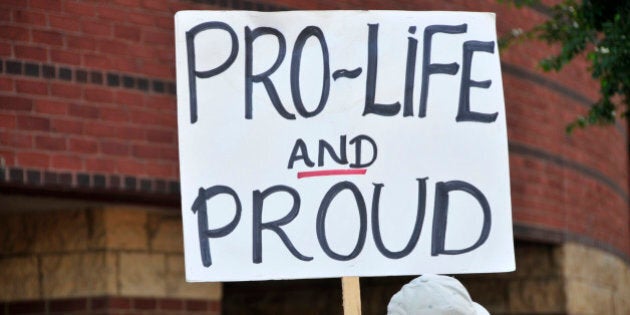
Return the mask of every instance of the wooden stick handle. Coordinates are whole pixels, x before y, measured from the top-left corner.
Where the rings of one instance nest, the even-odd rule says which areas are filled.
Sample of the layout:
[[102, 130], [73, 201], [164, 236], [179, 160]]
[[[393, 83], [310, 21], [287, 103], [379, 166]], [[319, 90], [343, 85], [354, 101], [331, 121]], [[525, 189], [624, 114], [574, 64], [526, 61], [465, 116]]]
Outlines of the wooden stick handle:
[[360, 286], [359, 277], [342, 277], [342, 285], [343, 303], [344, 315], [361, 315], [361, 301]]

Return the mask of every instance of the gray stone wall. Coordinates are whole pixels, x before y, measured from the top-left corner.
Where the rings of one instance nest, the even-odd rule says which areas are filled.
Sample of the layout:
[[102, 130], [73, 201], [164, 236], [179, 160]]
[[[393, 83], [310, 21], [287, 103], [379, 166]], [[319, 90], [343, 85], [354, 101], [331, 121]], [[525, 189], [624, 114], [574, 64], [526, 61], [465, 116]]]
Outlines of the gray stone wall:
[[105, 206], [74, 210], [0, 212], [0, 291], [0, 301], [10, 301], [75, 297], [108, 296], [161, 297], [221, 300], [221, 284], [211, 283], [186, 283], [184, 273], [183, 246], [180, 215], [175, 209], [169, 211], [145, 208]]

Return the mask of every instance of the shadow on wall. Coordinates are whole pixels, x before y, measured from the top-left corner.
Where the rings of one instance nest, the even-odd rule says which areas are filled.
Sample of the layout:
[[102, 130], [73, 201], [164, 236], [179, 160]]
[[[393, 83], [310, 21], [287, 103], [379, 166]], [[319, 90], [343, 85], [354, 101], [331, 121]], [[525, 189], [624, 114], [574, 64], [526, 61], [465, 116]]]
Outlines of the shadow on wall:
[[[561, 283], [562, 279], [559, 256], [554, 254], [558, 247], [553, 245], [516, 241], [517, 272], [497, 274], [456, 275], [468, 290], [473, 300], [484, 306], [494, 315], [525, 314], [561, 314], [565, 309], [565, 300]], [[244, 282], [224, 282], [224, 292], [222, 304], [223, 315], [247, 315], [251, 314], [268, 315], [296, 314], [303, 315], [317, 314], [342, 315], [341, 279], [337, 278], [326, 279]], [[385, 315], [389, 301], [394, 294], [405, 284], [412, 280], [416, 276], [398, 276], [394, 277], [366, 277], [361, 279], [362, 315]]]

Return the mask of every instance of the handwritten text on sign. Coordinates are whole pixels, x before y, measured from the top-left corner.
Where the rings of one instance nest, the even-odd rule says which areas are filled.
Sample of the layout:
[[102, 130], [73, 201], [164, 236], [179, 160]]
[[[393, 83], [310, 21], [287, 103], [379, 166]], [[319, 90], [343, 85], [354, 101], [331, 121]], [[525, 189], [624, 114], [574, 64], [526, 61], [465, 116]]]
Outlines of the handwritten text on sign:
[[510, 271], [514, 267], [505, 112], [493, 14], [486, 13], [367, 11], [283, 12], [279, 13], [186, 11], [176, 14], [177, 85], [181, 183], [187, 280], [194, 281], [236, 281], [241, 280], [418, 274], [423, 273], [462, 273]]

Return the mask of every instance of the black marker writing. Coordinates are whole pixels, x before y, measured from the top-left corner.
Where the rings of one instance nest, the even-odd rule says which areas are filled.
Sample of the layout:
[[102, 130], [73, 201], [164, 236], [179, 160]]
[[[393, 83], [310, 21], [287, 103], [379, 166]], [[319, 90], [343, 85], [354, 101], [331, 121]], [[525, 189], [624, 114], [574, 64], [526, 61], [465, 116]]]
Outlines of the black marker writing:
[[[190, 99], [189, 97], [190, 106], [191, 124], [194, 124], [197, 120], [197, 99], [196, 78], [208, 78], [221, 73], [231, 66], [237, 56], [238, 50], [238, 43], [237, 36], [233, 29], [228, 24], [221, 22], [205, 22], [194, 27], [186, 33], [187, 56], [188, 66], [188, 78]], [[201, 32], [214, 29], [218, 29], [226, 31], [229, 33], [231, 40], [231, 48], [229, 56], [222, 64], [214, 69], [205, 71], [200, 71], [196, 70], [195, 37]]]

